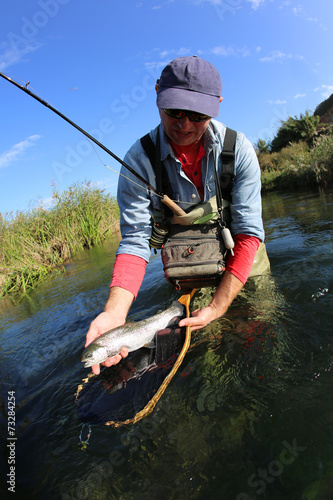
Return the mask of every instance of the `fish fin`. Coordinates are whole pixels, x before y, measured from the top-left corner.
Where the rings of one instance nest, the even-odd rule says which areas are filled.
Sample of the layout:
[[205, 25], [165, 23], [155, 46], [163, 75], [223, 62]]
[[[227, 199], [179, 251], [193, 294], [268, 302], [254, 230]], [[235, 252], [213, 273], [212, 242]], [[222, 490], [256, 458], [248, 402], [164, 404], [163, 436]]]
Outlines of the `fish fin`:
[[153, 341], [151, 341], [145, 344], [144, 345], [143, 347], [151, 349], [156, 348], [156, 343]]
[[179, 321], [184, 317], [184, 315], [182, 316], [176, 316], [171, 319], [166, 326], [166, 328], [167, 328], [174, 325], [178, 325]]

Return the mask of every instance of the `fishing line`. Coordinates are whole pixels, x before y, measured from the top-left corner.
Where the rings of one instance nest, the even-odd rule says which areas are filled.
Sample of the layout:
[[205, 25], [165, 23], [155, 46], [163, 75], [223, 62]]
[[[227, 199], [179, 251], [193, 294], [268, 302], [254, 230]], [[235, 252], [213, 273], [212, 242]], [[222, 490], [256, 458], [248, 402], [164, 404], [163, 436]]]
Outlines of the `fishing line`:
[[[101, 160], [102, 164], [107, 168], [123, 177], [130, 182], [139, 187], [147, 192], [149, 192], [149, 189], [136, 182], [120, 172], [114, 169], [106, 164]], [[191, 206], [197, 205], [195, 203], [189, 202], [181, 201], [181, 203], [184, 204]], [[165, 195], [156, 192], [155, 195], [163, 200], [163, 199]], [[170, 200], [173, 201], [175, 203], [179, 203], [180, 201], [181, 200]]]
[[20, 89], [58, 115], [88, 138], [111, 156], [134, 175], [136, 177], [148, 188], [148, 190], [159, 196], [164, 204], [168, 206], [176, 215], [185, 215], [186, 213], [172, 200], [165, 194], [161, 193], [132, 168], [100, 142], [70, 119], [41, 97], [37, 93], [33, 92], [29, 89], [30, 81], [23, 86], [15, 80], [0, 72], [0, 76]]
[[[87, 139], [102, 165], [104, 166], [115, 173], [121, 176], [130, 182], [139, 187], [147, 192], [149, 192], [149, 189], [131, 179], [119, 171], [116, 170], [104, 163], [93, 144], [89, 139]], [[163, 195], [160, 194], [156, 192], [156, 196], [163, 198]]]
[[[94, 145], [89, 139], [87, 139], [99, 160], [103, 166], [104, 166], [115, 173], [121, 176], [130, 182], [139, 187], [149, 193], [149, 189], [148, 189], [144, 186], [136, 182], [135, 181], [119, 171], [114, 169], [108, 165], [104, 163]], [[153, 194], [163, 199], [163, 195], [157, 192]], [[184, 204], [191, 205], [189, 206], [195, 205], [195, 203], [189, 202], [181, 202]], [[171, 200], [174, 201], [176, 204], [176, 200]]]
[[[102, 163], [105, 167], [118, 174], [130, 182], [131, 182], [135, 185], [141, 188], [147, 192], [149, 192], [149, 190], [140, 184], [131, 179], [125, 175], [109, 166], [103, 162]], [[156, 193], [155, 193], [157, 197], [163, 198], [163, 195]]]

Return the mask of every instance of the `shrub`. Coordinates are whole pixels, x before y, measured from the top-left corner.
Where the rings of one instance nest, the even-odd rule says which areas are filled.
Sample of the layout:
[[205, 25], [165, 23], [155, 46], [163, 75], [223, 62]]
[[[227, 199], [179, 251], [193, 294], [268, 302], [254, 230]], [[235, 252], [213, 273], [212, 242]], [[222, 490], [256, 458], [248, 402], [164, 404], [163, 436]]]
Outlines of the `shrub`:
[[329, 135], [323, 135], [317, 139], [316, 139], [309, 155], [309, 165], [314, 171], [315, 180], [317, 184], [326, 185], [329, 183], [333, 182], [333, 135], [332, 133]]
[[284, 148], [278, 153], [273, 153], [259, 156], [260, 165], [262, 170], [262, 185], [263, 191], [278, 188], [290, 189], [291, 188], [307, 186], [325, 186], [333, 181], [333, 134], [328, 135], [322, 135], [315, 140], [311, 149], [309, 149], [307, 143], [297, 143]]
[[289, 117], [286, 121], [282, 120], [281, 125], [271, 143], [271, 152], [278, 152], [292, 143], [296, 143], [302, 141], [310, 141], [317, 133], [317, 128], [321, 117], [312, 115], [308, 110], [305, 114], [300, 114], [300, 117]]

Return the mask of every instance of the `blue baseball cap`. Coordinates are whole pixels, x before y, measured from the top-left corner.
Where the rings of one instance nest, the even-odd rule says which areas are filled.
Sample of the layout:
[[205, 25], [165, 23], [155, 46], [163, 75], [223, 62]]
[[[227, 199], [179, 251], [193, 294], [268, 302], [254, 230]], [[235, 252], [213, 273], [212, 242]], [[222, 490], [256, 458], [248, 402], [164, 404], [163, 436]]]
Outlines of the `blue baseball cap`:
[[177, 58], [170, 62], [163, 70], [160, 79], [156, 82], [159, 86], [157, 97], [157, 107], [163, 109], [180, 109], [193, 111], [207, 115], [211, 117], [216, 117], [219, 113], [220, 98], [222, 93], [222, 81], [218, 70], [209, 62], [196, 56], [190, 56]]

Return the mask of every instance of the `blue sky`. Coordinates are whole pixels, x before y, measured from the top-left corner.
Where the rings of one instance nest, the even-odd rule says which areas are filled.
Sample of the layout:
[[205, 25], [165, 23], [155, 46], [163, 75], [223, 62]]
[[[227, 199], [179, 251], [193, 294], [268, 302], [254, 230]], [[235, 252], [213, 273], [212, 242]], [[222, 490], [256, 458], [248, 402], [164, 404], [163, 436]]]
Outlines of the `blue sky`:
[[[333, 93], [332, 39], [333, 3], [329, 0], [134, 0], [8, 0], [1, 3], [0, 49], [0, 71], [24, 84], [30, 82], [29, 87], [79, 125], [97, 138], [118, 156], [122, 157], [135, 140], [158, 124], [154, 85], [163, 67], [175, 57], [195, 54], [212, 62], [221, 73], [223, 84], [223, 101], [218, 119], [233, 128], [245, 133], [252, 142], [272, 138], [282, 120], [314, 108]], [[97, 148], [98, 156], [84, 136], [52, 112], [0, 77], [0, 212], [4, 214], [28, 209], [40, 203], [48, 203], [54, 185], [60, 192], [76, 182], [90, 181], [115, 195], [118, 174], [106, 168], [105, 163], [118, 172], [120, 166], [108, 155]]]

